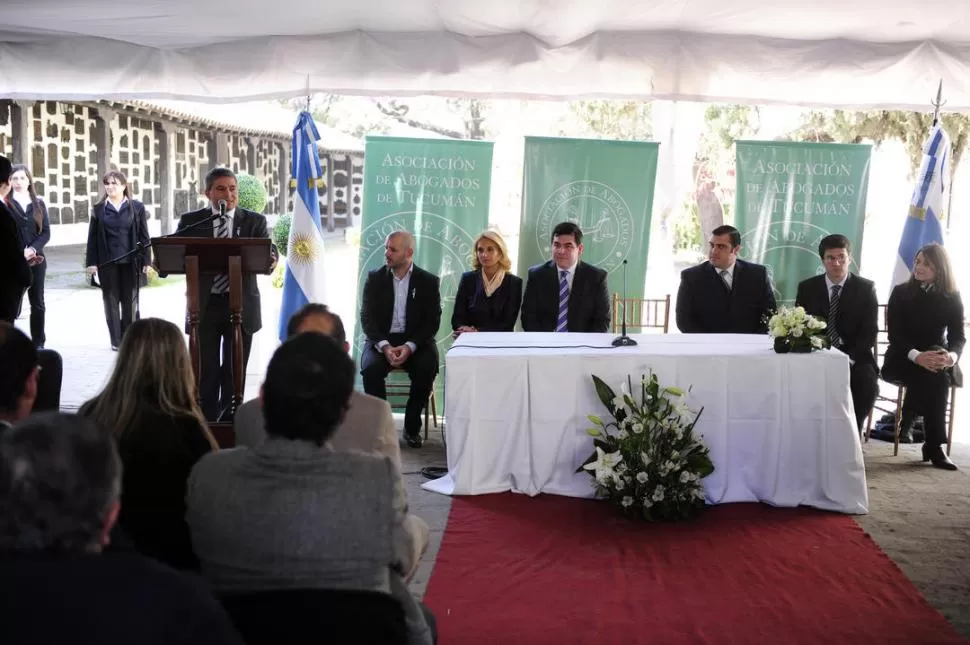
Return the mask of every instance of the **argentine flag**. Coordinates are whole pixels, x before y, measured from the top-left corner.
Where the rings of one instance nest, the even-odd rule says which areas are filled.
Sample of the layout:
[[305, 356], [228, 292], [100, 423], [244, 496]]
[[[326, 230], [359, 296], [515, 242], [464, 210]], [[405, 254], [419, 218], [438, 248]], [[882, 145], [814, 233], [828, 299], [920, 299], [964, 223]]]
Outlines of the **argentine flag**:
[[944, 241], [944, 231], [942, 222], [947, 215], [946, 211], [949, 197], [950, 139], [938, 121], [933, 127], [929, 137], [923, 148], [923, 156], [907, 217], [899, 245], [897, 259], [893, 276], [893, 286], [909, 280], [912, 271], [915, 254], [922, 246], [934, 242], [942, 245]]
[[288, 321], [295, 312], [309, 302], [326, 303], [324, 284], [324, 242], [322, 238], [317, 185], [322, 173], [317, 144], [320, 137], [310, 114], [303, 110], [293, 131], [292, 156], [292, 167], [296, 182], [294, 205], [289, 236], [279, 324], [279, 337], [281, 341], [285, 340]]

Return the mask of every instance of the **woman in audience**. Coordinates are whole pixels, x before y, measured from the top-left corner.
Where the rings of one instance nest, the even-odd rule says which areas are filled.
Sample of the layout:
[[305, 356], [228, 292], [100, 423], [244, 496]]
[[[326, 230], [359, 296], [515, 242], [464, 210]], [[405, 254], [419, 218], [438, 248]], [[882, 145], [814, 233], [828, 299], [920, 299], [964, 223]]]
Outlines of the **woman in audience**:
[[141, 553], [180, 569], [197, 568], [198, 564], [192, 548], [185, 519], [186, 484], [191, 469], [200, 458], [218, 448], [197, 402], [195, 382], [182, 332], [174, 323], [155, 318], [146, 318], [133, 323], [122, 342], [114, 370], [102, 392], [82, 406], [79, 412], [116, 437], [123, 464], [122, 500], [119, 525]]
[[934, 467], [949, 470], [958, 469], [941, 448], [947, 441], [945, 418], [951, 384], [962, 385], [962, 374], [957, 363], [965, 343], [963, 303], [955, 284], [950, 260], [944, 248], [936, 243], [923, 246], [916, 254], [912, 275], [909, 281], [893, 288], [888, 305], [887, 320], [889, 341], [882, 370], [883, 379], [907, 386], [901, 417], [901, 432], [909, 432], [917, 415], [923, 415], [925, 439], [922, 448], [922, 461], [931, 461]]
[[30, 306], [30, 317], [29, 322], [32, 341], [38, 349], [43, 349], [46, 340], [45, 333], [45, 318], [44, 285], [46, 270], [43, 253], [44, 247], [50, 240], [50, 224], [46, 205], [36, 194], [32, 178], [26, 166], [21, 164], [13, 165], [10, 181], [13, 190], [8, 197], [8, 207], [18, 224], [25, 258], [31, 269], [32, 281], [27, 293]]
[[522, 279], [510, 273], [511, 265], [506, 245], [501, 235], [497, 231], [487, 230], [480, 234], [474, 245], [473, 270], [463, 274], [457, 291], [452, 318], [453, 337], [465, 332], [486, 331], [513, 331], [521, 305], [523, 284]]
[[[146, 210], [142, 203], [131, 198], [126, 178], [121, 172], [113, 170], [105, 174], [103, 180], [105, 192], [100, 201], [95, 204], [89, 225], [86, 258], [87, 273], [93, 276], [96, 272], [101, 286], [106, 319], [112, 349], [117, 350], [122, 338], [136, 316], [138, 290], [142, 274], [146, 274], [151, 263]], [[104, 264], [137, 250], [131, 255], [110, 264]]]

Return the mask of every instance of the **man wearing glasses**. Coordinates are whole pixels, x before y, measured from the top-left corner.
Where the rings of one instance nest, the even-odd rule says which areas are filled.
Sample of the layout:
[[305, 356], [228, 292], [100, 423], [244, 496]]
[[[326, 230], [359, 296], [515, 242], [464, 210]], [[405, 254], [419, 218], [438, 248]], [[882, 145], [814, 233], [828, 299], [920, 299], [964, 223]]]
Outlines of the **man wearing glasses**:
[[820, 240], [818, 251], [823, 264], [824, 273], [805, 280], [798, 285], [796, 305], [804, 307], [807, 313], [827, 320], [827, 330], [831, 346], [847, 354], [850, 360], [850, 386], [858, 428], [860, 432], [878, 394], [878, 371], [873, 351], [878, 331], [878, 304], [874, 282], [850, 273], [851, 245], [845, 235], [831, 234]]

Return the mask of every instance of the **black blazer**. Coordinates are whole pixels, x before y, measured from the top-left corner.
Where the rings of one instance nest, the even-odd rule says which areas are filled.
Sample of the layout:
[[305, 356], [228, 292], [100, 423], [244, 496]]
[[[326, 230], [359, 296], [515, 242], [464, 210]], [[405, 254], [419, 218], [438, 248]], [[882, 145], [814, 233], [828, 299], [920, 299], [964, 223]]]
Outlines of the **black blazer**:
[[[850, 273], [840, 294], [839, 309], [836, 326], [837, 332], [843, 343], [838, 349], [844, 352], [856, 363], [865, 363], [877, 367], [873, 351], [878, 332], [878, 303], [874, 282]], [[800, 282], [797, 290], [796, 305], [804, 307], [808, 314], [819, 317], [828, 322], [830, 296], [824, 275], [818, 275]]]
[[[961, 356], [966, 341], [964, 329], [964, 307], [959, 293], [945, 294], [934, 290], [928, 293], [924, 292], [917, 283], [907, 282], [893, 288], [887, 308], [887, 316], [889, 344], [885, 354], [882, 372], [884, 379], [895, 382], [907, 382], [912, 378], [926, 371], [908, 359], [909, 352], [913, 349], [925, 351], [936, 345]], [[959, 370], [954, 369], [954, 382], [962, 385], [962, 375]]]
[[[134, 255], [131, 262], [122, 266], [129, 268], [133, 273], [134, 279], [133, 284], [137, 286], [143, 284], [142, 277], [143, 267], [151, 263], [150, 237], [148, 231], [147, 215], [144, 205], [136, 200], [129, 200], [129, 210], [133, 218], [133, 224], [130, 230], [128, 250], [133, 250], [139, 242], [143, 244], [142, 250]], [[102, 224], [105, 208], [105, 201], [95, 204], [89, 224], [85, 266], [97, 266], [112, 259], [108, 254], [106, 237]], [[110, 282], [113, 277], [113, 272], [99, 273], [98, 277], [102, 287], [110, 287]]]
[[13, 323], [19, 313], [24, 293], [31, 283], [31, 271], [24, 257], [24, 248], [21, 242], [18, 225], [13, 215], [4, 203], [0, 199], [0, 319], [8, 322]]
[[776, 309], [776, 303], [765, 266], [737, 259], [733, 275], [732, 287], [730, 292], [714, 266], [708, 261], [682, 271], [676, 306], [676, 320], [678, 328], [684, 333], [730, 333], [753, 334], [767, 333], [767, 319]]
[[[243, 312], [242, 317], [242, 328], [245, 333], [254, 334], [262, 328], [261, 311], [261, 299], [256, 275], [244, 273], [242, 283]], [[269, 238], [265, 216], [236, 206], [233, 214], [232, 229], [232, 238]], [[213, 212], [209, 206], [198, 210], [182, 214], [179, 219], [178, 229], [173, 236], [209, 238], [214, 237], [214, 228], [211, 222], [186, 230], [190, 226], [212, 216]], [[201, 274], [199, 283], [200, 326], [205, 322], [205, 316], [215, 274]], [[275, 245], [273, 245], [271, 251], [274, 258], [278, 257]], [[186, 334], [189, 326], [186, 322]]]
[[[441, 316], [440, 279], [422, 268], [413, 265], [406, 308], [405, 342], [413, 342], [417, 348], [428, 347], [437, 355], [435, 337], [439, 329]], [[393, 316], [394, 302], [393, 272], [386, 265], [369, 272], [363, 290], [360, 315], [362, 329], [367, 339], [368, 347], [372, 347], [389, 336]]]
[[485, 295], [482, 271], [469, 271], [462, 275], [456, 295], [451, 323], [453, 329], [463, 326], [470, 326], [482, 331], [497, 331], [512, 332], [518, 317], [522, 298], [523, 280], [510, 273], [506, 273], [503, 282], [493, 293], [491, 297]]
[[[580, 261], [576, 268], [569, 299], [567, 318], [567, 332], [607, 332], [610, 324], [610, 304], [606, 271]], [[555, 331], [558, 318], [559, 300], [559, 270], [554, 261], [550, 261], [530, 268], [522, 305], [521, 318], [522, 326], [525, 331]]]
[[43, 250], [50, 239], [50, 225], [48, 213], [45, 203], [38, 197], [38, 201], [42, 214], [42, 227], [38, 233], [34, 216], [34, 202], [29, 203], [24, 210], [19, 202], [11, 198], [10, 202], [10, 209], [18, 224], [23, 248], [32, 247], [38, 255], [43, 255]]

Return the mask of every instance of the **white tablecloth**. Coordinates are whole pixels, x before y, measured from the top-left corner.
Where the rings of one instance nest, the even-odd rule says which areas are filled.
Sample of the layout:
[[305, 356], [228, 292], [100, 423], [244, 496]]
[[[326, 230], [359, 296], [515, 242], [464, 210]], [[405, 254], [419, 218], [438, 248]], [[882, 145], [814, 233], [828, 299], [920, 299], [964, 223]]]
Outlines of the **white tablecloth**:
[[693, 387], [688, 401], [693, 409], [705, 408], [696, 429], [703, 436], [717, 470], [703, 481], [708, 503], [761, 501], [780, 506], [805, 505], [849, 513], [867, 513], [868, 501], [864, 466], [849, 388], [849, 361], [844, 353], [826, 350], [806, 355], [775, 355], [769, 337], [744, 335], [638, 335], [636, 347], [612, 348], [610, 334], [490, 333], [463, 334], [446, 356], [446, 400], [448, 476], [423, 484], [425, 489], [446, 494], [485, 494], [512, 490], [530, 495], [547, 493], [579, 497], [593, 496], [592, 477], [574, 472], [592, 451], [587, 414], [609, 415], [596, 395], [590, 375], [595, 374], [616, 389], [631, 374], [635, 386], [640, 376], [652, 370], [665, 386]]

